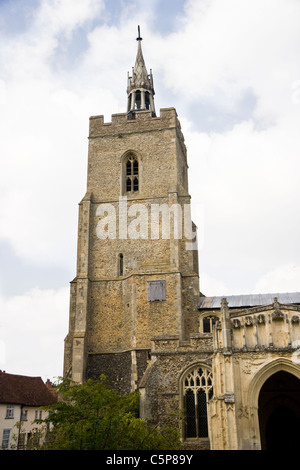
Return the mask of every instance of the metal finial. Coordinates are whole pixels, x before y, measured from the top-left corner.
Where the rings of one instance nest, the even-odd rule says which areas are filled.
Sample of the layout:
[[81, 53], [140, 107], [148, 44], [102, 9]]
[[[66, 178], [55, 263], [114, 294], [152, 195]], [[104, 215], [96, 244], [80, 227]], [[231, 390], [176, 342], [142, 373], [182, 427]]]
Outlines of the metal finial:
[[140, 27], [138, 24], [138, 36], [136, 40], [139, 41], [143, 40], [142, 39], [140, 35]]

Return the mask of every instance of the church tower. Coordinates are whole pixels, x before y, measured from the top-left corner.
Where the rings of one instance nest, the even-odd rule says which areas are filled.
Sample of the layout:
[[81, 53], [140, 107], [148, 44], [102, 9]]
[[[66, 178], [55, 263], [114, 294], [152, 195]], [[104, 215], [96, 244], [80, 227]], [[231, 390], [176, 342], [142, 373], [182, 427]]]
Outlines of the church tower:
[[160, 115], [156, 116], [152, 72], [148, 74], [143, 56], [139, 31], [137, 41], [138, 47], [135, 65], [132, 70], [132, 76], [128, 76], [127, 99], [127, 112], [112, 115], [111, 122], [105, 122], [102, 115], [90, 117], [88, 160], [87, 191], [79, 206], [77, 270], [75, 279], [71, 282], [69, 331], [65, 341], [64, 376], [79, 382], [105, 374], [112, 385], [123, 394], [137, 389], [150, 360], [153, 338], [175, 337], [184, 342], [192, 331], [198, 331], [199, 278], [195, 229], [190, 220], [190, 196], [188, 190], [188, 175], [187, 152], [175, 108], [160, 109]]

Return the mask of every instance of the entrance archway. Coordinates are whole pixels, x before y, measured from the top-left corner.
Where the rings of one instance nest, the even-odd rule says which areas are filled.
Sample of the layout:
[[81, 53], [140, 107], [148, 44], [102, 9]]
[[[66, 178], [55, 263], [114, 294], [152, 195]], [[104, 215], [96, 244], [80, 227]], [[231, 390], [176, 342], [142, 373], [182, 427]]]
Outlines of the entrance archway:
[[262, 386], [259, 394], [258, 407], [259, 422], [261, 442], [261, 448], [267, 450], [276, 450], [280, 449], [284, 450], [299, 449], [300, 411], [300, 380], [295, 376], [283, 370], [275, 373], [268, 378]]

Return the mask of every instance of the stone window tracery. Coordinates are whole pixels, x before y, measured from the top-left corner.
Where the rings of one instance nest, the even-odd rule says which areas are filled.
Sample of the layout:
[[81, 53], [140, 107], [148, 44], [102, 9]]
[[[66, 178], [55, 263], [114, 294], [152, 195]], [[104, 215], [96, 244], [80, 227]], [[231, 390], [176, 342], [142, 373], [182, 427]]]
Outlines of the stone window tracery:
[[185, 417], [185, 421], [184, 438], [208, 438], [208, 421], [207, 404], [213, 395], [213, 378], [212, 373], [210, 370], [200, 366], [195, 366], [194, 368], [189, 370], [183, 378], [182, 383], [183, 397]]
[[126, 192], [129, 193], [134, 193], [139, 191], [139, 164], [138, 160], [134, 155], [130, 154], [127, 158], [125, 166], [126, 170], [125, 171], [125, 184]]

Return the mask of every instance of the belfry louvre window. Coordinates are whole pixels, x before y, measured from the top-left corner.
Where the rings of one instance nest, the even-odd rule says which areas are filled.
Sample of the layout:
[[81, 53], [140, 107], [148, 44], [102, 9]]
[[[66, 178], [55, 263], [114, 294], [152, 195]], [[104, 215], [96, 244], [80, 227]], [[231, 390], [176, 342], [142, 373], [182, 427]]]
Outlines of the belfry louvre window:
[[184, 401], [185, 421], [184, 438], [208, 438], [208, 426], [207, 403], [209, 399], [213, 397], [213, 391], [212, 372], [207, 369], [200, 367], [195, 367], [186, 374], [183, 379], [183, 395]]
[[139, 189], [139, 163], [137, 159], [132, 155], [130, 155], [127, 160], [126, 163], [126, 192], [137, 192]]
[[164, 280], [157, 280], [155, 281], [148, 281], [148, 301], [162, 301], [166, 300], [166, 281]]

